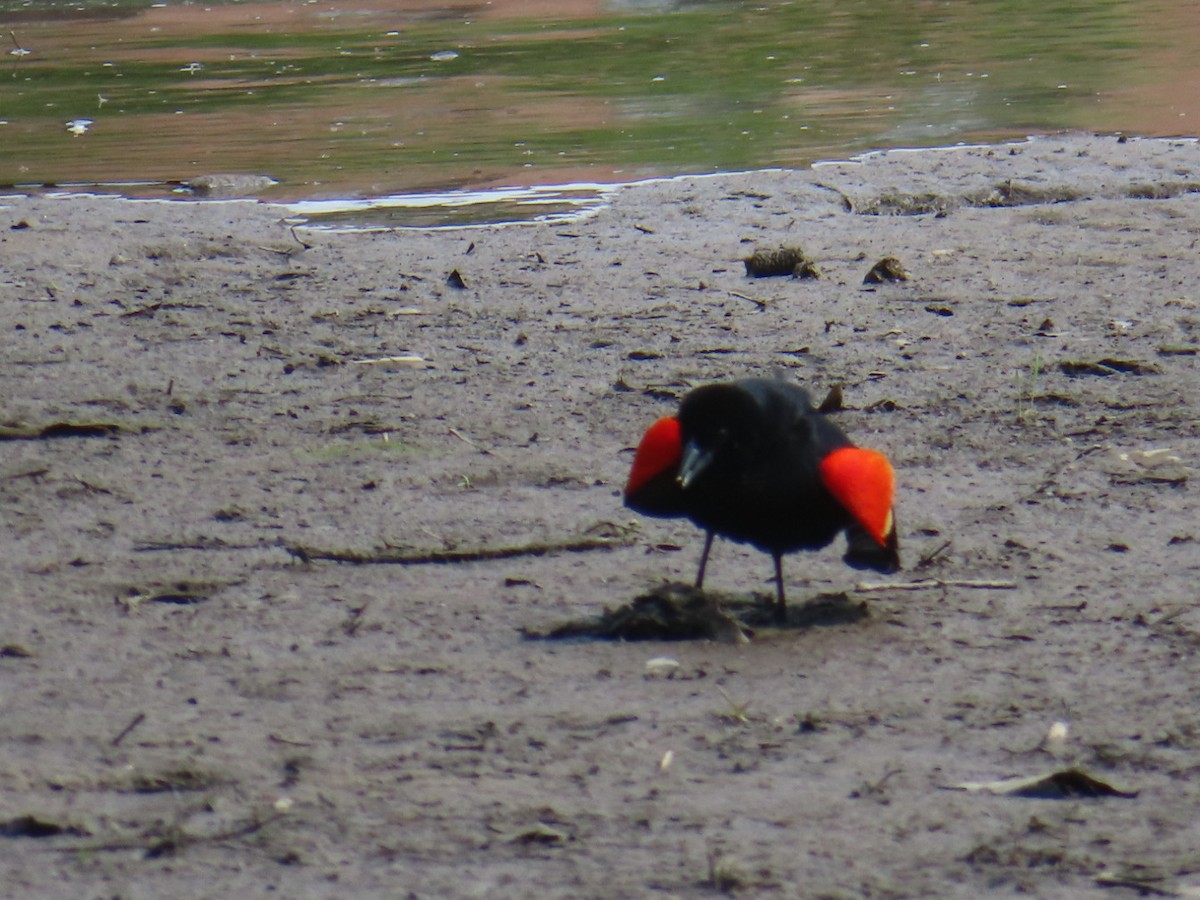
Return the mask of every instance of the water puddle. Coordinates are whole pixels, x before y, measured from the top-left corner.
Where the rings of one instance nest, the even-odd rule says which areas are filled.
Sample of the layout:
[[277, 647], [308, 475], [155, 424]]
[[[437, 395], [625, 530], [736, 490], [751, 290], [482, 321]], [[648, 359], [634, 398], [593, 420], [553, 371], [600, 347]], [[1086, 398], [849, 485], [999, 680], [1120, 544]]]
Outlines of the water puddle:
[[[579, 183], [575, 184], [500, 188], [488, 190], [409, 193], [367, 198], [336, 198], [287, 202], [279, 204], [309, 227], [332, 231], [370, 231], [403, 228], [440, 228], [487, 227], [534, 222], [562, 222], [576, 220], [603, 207], [620, 184]], [[222, 190], [223, 178], [215, 189], [178, 182], [79, 182], [55, 184], [23, 184], [0, 185], [0, 195], [39, 195], [62, 199], [78, 196], [102, 196], [151, 201], [211, 201], [250, 200], [257, 199], [240, 190]]]
[[488, 226], [532, 221], [547, 222], [574, 220], [603, 206], [616, 186], [591, 183], [473, 191], [402, 194], [378, 198], [302, 201], [285, 204], [291, 213], [305, 219], [308, 226], [331, 230], [376, 230], [403, 227], [445, 227]]

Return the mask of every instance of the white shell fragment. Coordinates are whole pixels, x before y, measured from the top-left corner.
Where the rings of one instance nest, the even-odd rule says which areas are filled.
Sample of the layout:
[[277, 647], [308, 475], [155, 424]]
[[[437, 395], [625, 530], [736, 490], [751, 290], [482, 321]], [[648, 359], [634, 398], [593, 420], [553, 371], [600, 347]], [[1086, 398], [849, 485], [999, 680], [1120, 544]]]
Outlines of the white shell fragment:
[[649, 660], [645, 663], [645, 674], [649, 677], [669, 677], [679, 668], [680, 664], [677, 660], [669, 657], [656, 657]]

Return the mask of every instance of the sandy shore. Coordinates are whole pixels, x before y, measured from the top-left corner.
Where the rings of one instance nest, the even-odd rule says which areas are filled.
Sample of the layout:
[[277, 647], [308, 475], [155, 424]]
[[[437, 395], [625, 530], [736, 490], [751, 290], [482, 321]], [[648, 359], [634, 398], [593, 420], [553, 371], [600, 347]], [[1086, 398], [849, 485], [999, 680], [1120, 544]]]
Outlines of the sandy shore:
[[[631, 186], [583, 221], [477, 229], [339, 233], [299, 228], [302, 249], [273, 205], [28, 197], [0, 198], [0, 519], [3, 847], [3, 884], [21, 896], [540, 897], [706, 896], [717, 892], [793, 897], [1134, 896], [1104, 879], [1174, 891], [1196, 883], [1200, 754], [1197, 504], [1200, 374], [1200, 150], [1194, 142], [1068, 137], [1003, 147], [874, 155], [862, 162]], [[898, 469], [903, 572], [853, 593], [870, 611], [859, 623], [760, 632], [751, 643], [541, 643], [520, 635], [627, 602], [650, 585], [691, 578], [701, 537], [689, 524], [636, 519], [618, 497], [640, 431], [695, 383], [773, 370], [822, 392], [845, 384], [844, 428], [860, 443], [887, 451]], [[947, 790], [954, 785], [1077, 767], [1135, 797], [1036, 799]], [[794, 601], [859, 584], [835, 548], [786, 561]], [[709, 586], [745, 595], [768, 588], [769, 559], [726, 542], [715, 548]], [[740, 258], [782, 245], [803, 247], [823, 277], [747, 279]], [[913, 279], [868, 289], [862, 276], [882, 256], [899, 258]], [[335, 563], [320, 556], [387, 555], [393, 563]], [[674, 658], [670, 676], [646, 674], [648, 659]], [[1065, 740], [1044, 743], [1053, 722], [1068, 724]], [[586, 540], [592, 549], [534, 554]]]

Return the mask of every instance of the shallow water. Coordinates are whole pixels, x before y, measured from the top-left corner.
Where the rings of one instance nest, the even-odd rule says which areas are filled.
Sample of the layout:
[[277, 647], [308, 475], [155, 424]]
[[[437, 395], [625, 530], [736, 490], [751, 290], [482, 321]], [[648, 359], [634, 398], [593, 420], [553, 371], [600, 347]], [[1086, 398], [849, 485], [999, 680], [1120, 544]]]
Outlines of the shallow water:
[[177, 182], [218, 172], [267, 175], [279, 182], [260, 195], [283, 200], [384, 196], [436, 190], [634, 180], [655, 176], [800, 165], [880, 147], [944, 145], [1067, 128], [1157, 134], [1194, 134], [1200, 113], [1200, 8], [1187, 0], [1056, 2], [914, 2], [910, 0], [777, 0], [751, 5], [720, 0], [698, 3], [505, 0], [395, 4], [381, 0], [192, 4], [7, 2], [0, 2], [0, 27], [11, 34], [0, 106], [0, 184], [124, 183], [121, 193], [145, 195], [180, 189]]

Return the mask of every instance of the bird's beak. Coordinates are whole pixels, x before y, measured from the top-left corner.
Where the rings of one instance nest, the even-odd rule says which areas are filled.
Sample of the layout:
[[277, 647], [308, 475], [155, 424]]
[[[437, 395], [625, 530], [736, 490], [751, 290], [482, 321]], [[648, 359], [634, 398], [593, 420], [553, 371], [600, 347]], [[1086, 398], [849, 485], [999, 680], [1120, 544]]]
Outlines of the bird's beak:
[[677, 481], [681, 489], [687, 489], [690, 483], [711, 463], [713, 452], [700, 446], [693, 441], [689, 441], [685, 446], [678, 470]]

